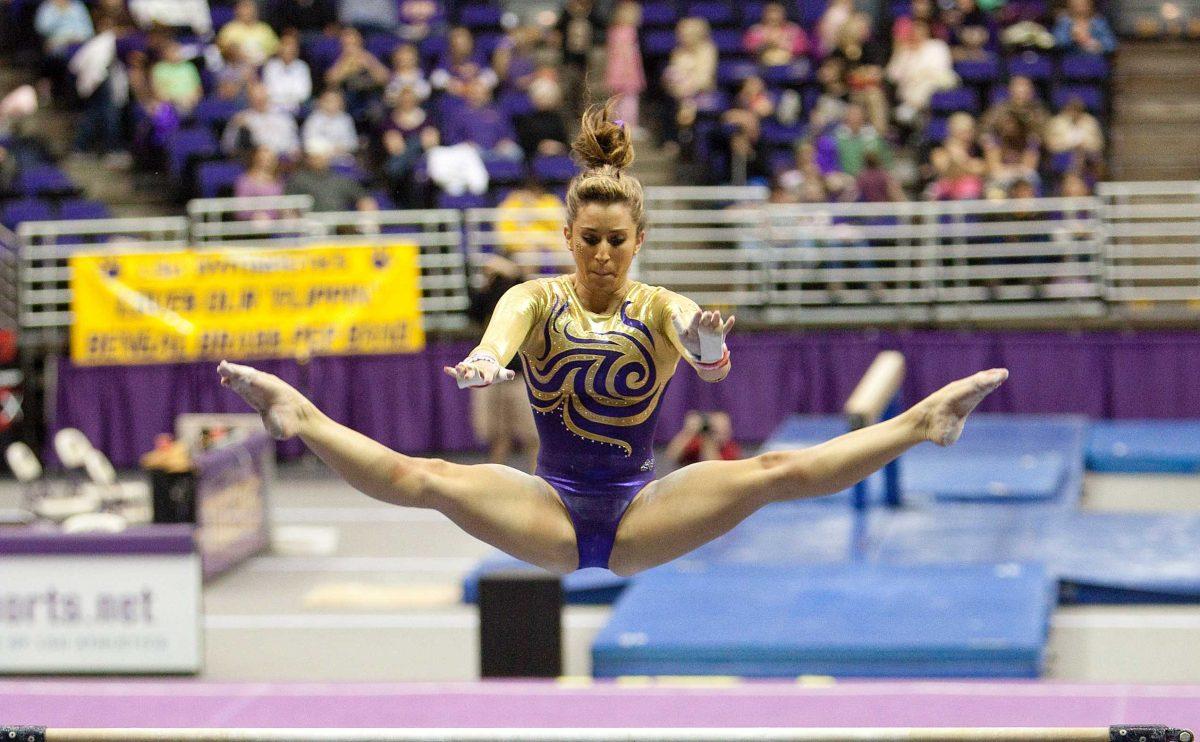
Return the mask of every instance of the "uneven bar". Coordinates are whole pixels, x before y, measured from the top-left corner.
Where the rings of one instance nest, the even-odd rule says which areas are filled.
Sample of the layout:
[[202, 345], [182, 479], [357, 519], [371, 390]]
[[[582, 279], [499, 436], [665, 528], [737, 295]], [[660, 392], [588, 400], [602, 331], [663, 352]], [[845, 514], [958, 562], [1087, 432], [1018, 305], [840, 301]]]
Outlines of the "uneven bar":
[[846, 402], [843, 409], [850, 421], [851, 429], [858, 429], [878, 422], [897, 393], [905, 378], [906, 364], [904, 356], [898, 350], [881, 351], [864, 374]]
[[363, 729], [275, 728], [209, 729], [163, 728], [151, 729], [0, 727], [0, 741], [16, 742], [752, 742], [1195, 742], [1191, 731], [1160, 726], [1123, 725], [1106, 728], [1012, 728], [986, 727], [958, 728], [758, 728], [718, 729], [706, 728], [552, 729]]

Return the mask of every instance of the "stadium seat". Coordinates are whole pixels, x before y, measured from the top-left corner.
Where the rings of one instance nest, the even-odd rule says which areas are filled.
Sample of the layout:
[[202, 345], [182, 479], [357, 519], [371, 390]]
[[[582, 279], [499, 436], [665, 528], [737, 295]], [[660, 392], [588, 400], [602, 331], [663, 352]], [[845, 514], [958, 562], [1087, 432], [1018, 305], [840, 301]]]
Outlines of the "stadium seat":
[[754, 2], [740, 3], [740, 16], [742, 25], [747, 28], [760, 21], [764, 10], [764, 2]]
[[304, 55], [311, 67], [314, 79], [324, 75], [325, 71], [334, 63], [341, 52], [341, 44], [337, 38], [321, 35], [312, 38], [305, 43]]
[[1104, 95], [1099, 86], [1083, 84], [1062, 85], [1055, 88], [1052, 93], [1052, 105], [1055, 110], [1060, 110], [1073, 98], [1077, 97], [1082, 100], [1087, 110], [1095, 114], [1101, 114], [1104, 109]]
[[98, 201], [83, 199], [78, 199], [63, 202], [59, 208], [59, 219], [66, 220], [103, 219], [111, 218], [111, 213], [107, 205]]
[[1001, 79], [1001, 71], [998, 58], [993, 54], [989, 54], [985, 59], [977, 60], [962, 60], [954, 64], [955, 71], [964, 83], [973, 84], [983, 84], [996, 82]]
[[733, 10], [734, 3], [721, 0], [717, 1], [693, 2], [687, 8], [687, 15], [706, 19], [713, 28], [735, 25], [738, 21]]
[[742, 53], [743, 49], [742, 42], [742, 32], [738, 29], [716, 29], [712, 31], [711, 36], [714, 44], [721, 55]]
[[366, 184], [370, 179], [370, 174], [364, 170], [357, 164], [353, 162], [338, 162], [332, 164], [330, 168], [332, 171], [357, 182], [361, 184]]
[[648, 30], [642, 37], [642, 51], [648, 57], [666, 57], [674, 48], [676, 40], [674, 31], [669, 29]]
[[402, 43], [401, 39], [394, 34], [376, 33], [367, 38], [364, 45], [366, 49], [379, 59], [390, 66], [391, 57], [394, 52]]
[[716, 76], [718, 85], [733, 87], [738, 86], [747, 78], [758, 74], [758, 66], [752, 62], [733, 60], [723, 60], [718, 62]]
[[811, 67], [806, 60], [800, 59], [789, 64], [766, 66], [761, 69], [761, 76], [765, 83], [772, 86], [779, 86], [792, 87], [800, 85], [810, 79], [811, 73]]
[[940, 144], [945, 141], [948, 134], [948, 119], [943, 117], [935, 116], [930, 121], [925, 130], [925, 136], [927, 141]]
[[16, 184], [16, 192], [29, 196], [63, 195], [76, 193], [79, 189], [66, 174], [53, 165], [38, 165], [22, 170], [17, 179]]
[[504, 42], [506, 37], [503, 32], [486, 32], [482, 31], [475, 36], [475, 44], [476, 54], [482, 56], [484, 60], [490, 59], [497, 48]]
[[232, 161], [216, 161], [200, 164], [197, 173], [197, 190], [200, 196], [206, 198], [211, 198], [230, 195], [238, 177], [243, 173], [244, 169], [240, 163]]
[[1023, 76], [1037, 81], [1048, 80], [1053, 75], [1053, 66], [1049, 57], [1030, 51], [1026, 51], [1007, 59], [1007, 71], [1010, 76]]
[[672, 3], [659, 1], [646, 3], [642, 10], [642, 23], [645, 28], [673, 27], [677, 20], [677, 13]]
[[235, 11], [233, 5], [222, 5], [214, 3], [210, 5], [210, 15], [213, 29], [218, 31], [223, 28], [226, 24], [233, 20], [235, 16]]
[[26, 198], [9, 202], [0, 213], [0, 223], [6, 227], [15, 230], [20, 223], [30, 221], [49, 221], [55, 218], [52, 208], [46, 201], [34, 198]]
[[497, 29], [501, 27], [501, 19], [504, 12], [500, 6], [473, 4], [462, 6], [459, 11], [459, 24], [475, 31]]
[[436, 208], [454, 209], [485, 208], [489, 206], [489, 199], [483, 195], [479, 195], [467, 193], [458, 196], [454, 196], [443, 192], [439, 192], [436, 198]]
[[181, 129], [175, 133], [167, 150], [169, 171], [172, 178], [178, 181], [186, 174], [189, 165], [193, 159], [204, 159], [216, 157], [219, 151], [218, 141], [212, 131], [207, 126], [187, 129]]
[[223, 129], [229, 120], [241, 110], [242, 106], [237, 101], [224, 100], [216, 98], [206, 98], [198, 102], [192, 113], [192, 118], [197, 124], [209, 127], [213, 131]]
[[964, 87], [954, 89], [938, 91], [931, 97], [929, 106], [931, 111], [936, 114], [947, 114], [962, 111], [973, 113], [978, 113], [980, 106], [975, 90]]
[[543, 155], [533, 158], [531, 165], [532, 175], [540, 181], [545, 182], [568, 182], [578, 172], [578, 168], [569, 155]]
[[484, 163], [488, 173], [489, 181], [494, 184], [511, 183], [521, 182], [527, 175], [524, 163], [520, 160], [500, 159], [485, 159]]
[[1060, 73], [1064, 79], [1076, 81], [1097, 81], [1104, 80], [1109, 75], [1109, 66], [1106, 58], [1100, 55], [1082, 53], [1068, 55], [1062, 58], [1060, 65]]
[[772, 146], [793, 147], [798, 140], [803, 138], [806, 127], [802, 124], [786, 125], [773, 119], [762, 120], [760, 138], [765, 144]]
[[497, 106], [511, 117], [520, 116], [534, 112], [535, 108], [528, 94], [520, 90], [510, 89], [502, 93], [497, 100]]
[[420, 42], [419, 47], [420, 54], [425, 65], [429, 67], [446, 52], [448, 45], [448, 37], [443, 34], [434, 34], [427, 37]]

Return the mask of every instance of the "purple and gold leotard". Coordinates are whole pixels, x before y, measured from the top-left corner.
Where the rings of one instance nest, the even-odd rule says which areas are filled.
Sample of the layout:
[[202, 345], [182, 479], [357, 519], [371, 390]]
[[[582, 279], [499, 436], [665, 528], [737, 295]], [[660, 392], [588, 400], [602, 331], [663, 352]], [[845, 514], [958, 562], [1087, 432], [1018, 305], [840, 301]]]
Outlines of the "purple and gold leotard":
[[580, 567], [607, 567], [618, 524], [630, 502], [654, 477], [653, 440], [660, 401], [681, 357], [693, 362], [674, 329], [673, 317], [685, 325], [699, 309], [693, 301], [662, 288], [632, 281], [617, 311], [608, 316], [587, 311], [575, 293], [570, 275], [529, 281], [508, 291], [499, 303], [477, 351], [492, 354], [504, 366], [518, 351], [522, 359], [525, 380], [540, 437], [537, 473], [555, 489], [571, 516], [576, 534]]

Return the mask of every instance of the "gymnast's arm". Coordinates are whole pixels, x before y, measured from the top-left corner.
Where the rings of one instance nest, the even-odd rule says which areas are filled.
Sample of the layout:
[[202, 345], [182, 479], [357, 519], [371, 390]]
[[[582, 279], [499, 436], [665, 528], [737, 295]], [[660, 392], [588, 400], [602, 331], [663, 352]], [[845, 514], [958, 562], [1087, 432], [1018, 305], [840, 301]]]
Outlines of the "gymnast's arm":
[[663, 313], [662, 326], [665, 334], [684, 360], [695, 369], [701, 379], [708, 382], [718, 382], [726, 378], [731, 368], [730, 355], [723, 339], [733, 327], [734, 316], [723, 321], [719, 311], [710, 312], [704, 311], [693, 301], [672, 292], [664, 292], [667, 298]]
[[515, 286], [507, 291], [497, 304], [481, 341], [465, 360], [453, 367], [444, 367], [445, 372], [458, 380], [460, 386], [485, 386], [496, 381], [509, 381], [516, 375], [505, 368], [521, 347], [540, 314], [544, 305], [543, 290], [539, 282], [534, 280]]

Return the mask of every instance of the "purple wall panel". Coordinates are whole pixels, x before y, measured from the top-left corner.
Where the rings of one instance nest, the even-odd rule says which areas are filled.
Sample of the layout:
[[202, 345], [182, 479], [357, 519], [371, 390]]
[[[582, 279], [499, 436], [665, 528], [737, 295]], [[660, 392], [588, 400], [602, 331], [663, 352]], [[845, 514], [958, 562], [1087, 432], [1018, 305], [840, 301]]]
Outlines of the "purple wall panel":
[[[813, 333], [740, 333], [730, 338], [735, 368], [724, 384], [705, 384], [684, 368], [677, 373], [664, 397], [658, 439], [667, 441], [689, 409], [725, 409], [731, 413], [739, 438], [761, 441], [790, 413], [836, 413], [875, 354], [884, 348], [904, 351], [910, 368], [904, 395], [909, 403], [949, 381], [982, 368], [1007, 364], [1013, 378], [981, 408], [988, 412], [1079, 413], [1099, 417], [1200, 418], [1200, 332], [1095, 333], [915, 331], [911, 332], [835, 332]], [[442, 367], [457, 362], [472, 348], [470, 342], [442, 342], [414, 355], [318, 358], [303, 366], [290, 361], [265, 361], [254, 365], [277, 374], [306, 393], [331, 417], [408, 453], [475, 448], [469, 423], [469, 397], [442, 374]], [[175, 416], [181, 412], [243, 411], [240, 400], [217, 384], [214, 363], [113, 368], [83, 368], [60, 362], [56, 427], [78, 426], [120, 466], [130, 466], [152, 445], [154, 434], [172, 429]], [[296, 457], [303, 445], [291, 440], [279, 448], [284, 457]]]

